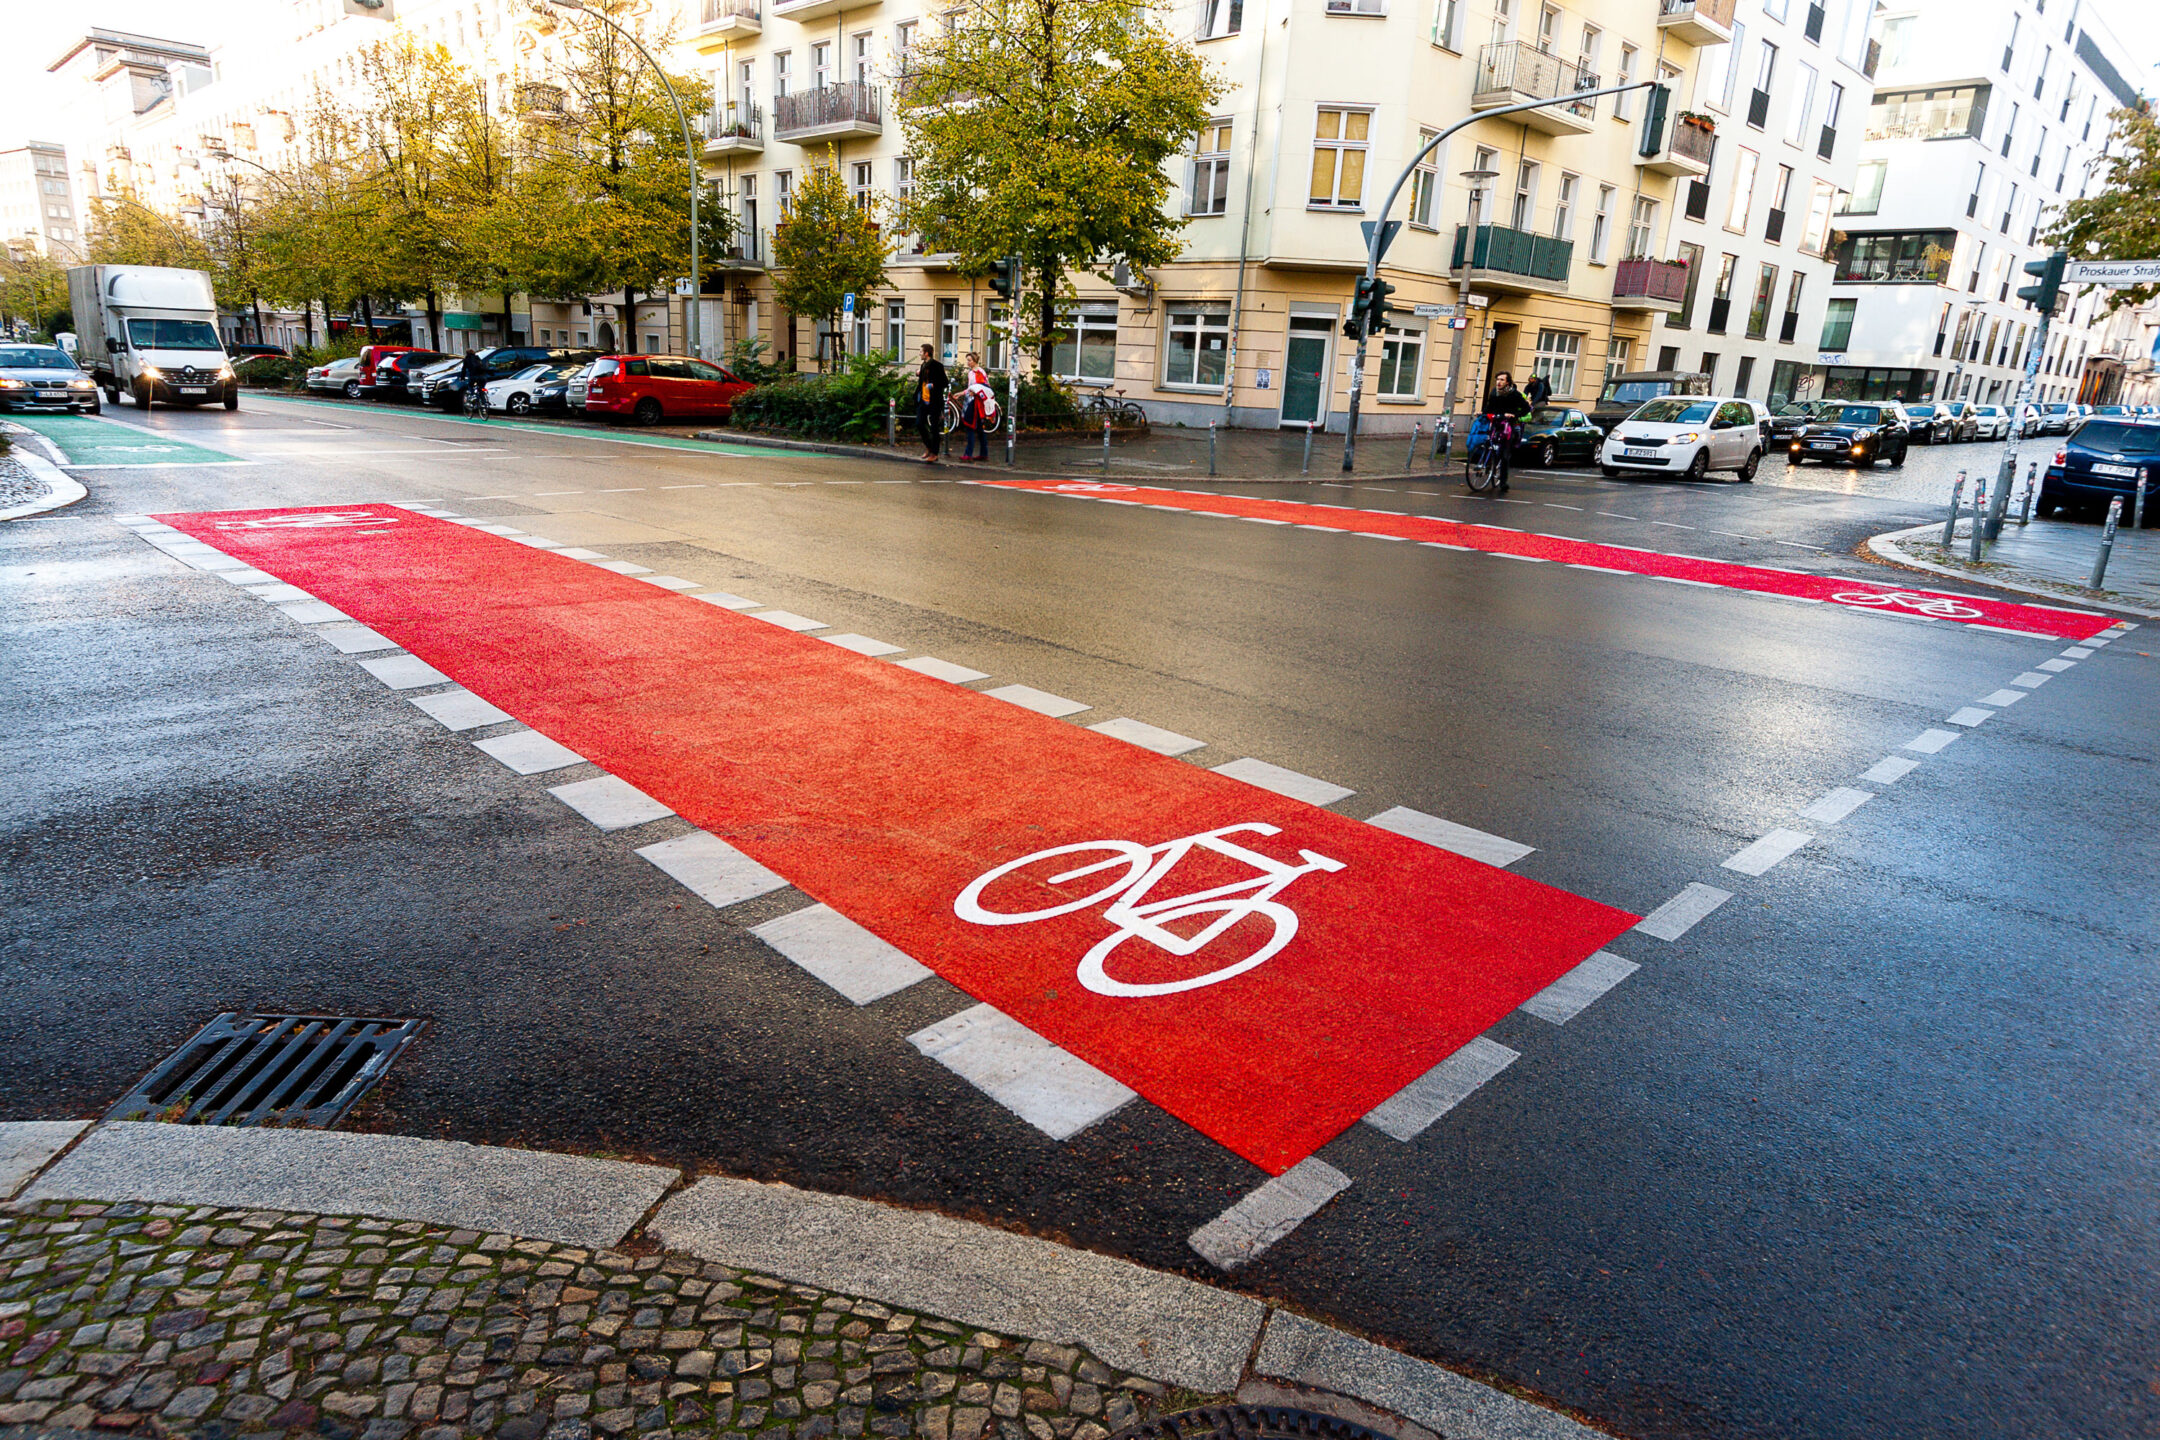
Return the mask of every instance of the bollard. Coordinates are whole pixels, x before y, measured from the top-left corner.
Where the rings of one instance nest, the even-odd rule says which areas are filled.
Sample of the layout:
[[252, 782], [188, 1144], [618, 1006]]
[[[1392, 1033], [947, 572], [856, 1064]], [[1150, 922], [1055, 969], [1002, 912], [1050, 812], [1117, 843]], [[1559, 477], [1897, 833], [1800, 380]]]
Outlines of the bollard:
[[1969, 547], [1969, 561], [1976, 564], [1981, 558], [1988, 515], [1987, 504], [1987, 487], [1984, 481], [1976, 479], [1972, 496], [1972, 520]]
[[1217, 422], [1210, 422], [1209, 426], [1208, 475], [1214, 478], [1217, 474]]
[[1428, 463], [1434, 466], [1439, 465], [1444, 448], [1451, 451], [1451, 425], [1448, 417], [1443, 417], [1436, 421], [1431, 450]]
[[1953, 541], [1955, 524], [1960, 511], [1966, 479], [1966, 472], [1962, 470], [1957, 473], [1950, 502], [1948, 515], [1942, 533], [1941, 543], [1947, 548]]
[[2102, 584], [2116, 534], [2122, 509], [2122, 502], [2120, 496], [2111, 498], [2098, 554], [2088, 585], [2090, 589], [2098, 590], [2102, 588]]
[[2147, 486], [2147, 480], [2141, 477], [2137, 482], [2133, 518], [2133, 531], [2142, 530]]
[[1420, 442], [1422, 426], [1420, 422], [1414, 421], [1405, 467], [1407, 471], [1414, 468], [1416, 453]]
[[1018, 365], [1017, 360], [1008, 367], [1008, 393], [1006, 433], [1006, 463], [1011, 467], [1015, 462], [1015, 454], [1019, 407], [1017, 395]]
[[896, 432], [896, 400], [892, 397], [888, 397], [887, 406], [887, 442], [889, 448], [897, 445]]
[[2029, 523], [2034, 503], [2037, 468], [2037, 462], [2032, 462], [2029, 466], [2022, 502], [2020, 520], [2021, 528]]
[[1305, 432], [1301, 475], [1309, 475], [1314, 425], [1309, 419], [1305, 424]]
[[1110, 471], [1111, 421], [1106, 417], [1103, 422], [1102, 439], [1102, 469], [1106, 476]]

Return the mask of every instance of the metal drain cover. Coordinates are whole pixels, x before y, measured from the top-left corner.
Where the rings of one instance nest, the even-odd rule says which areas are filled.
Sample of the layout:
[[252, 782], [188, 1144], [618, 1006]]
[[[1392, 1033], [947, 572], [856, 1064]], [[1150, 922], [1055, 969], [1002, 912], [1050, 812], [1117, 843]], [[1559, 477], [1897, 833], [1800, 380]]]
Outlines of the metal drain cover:
[[426, 1024], [417, 1019], [223, 1013], [216, 1017], [109, 1110], [106, 1120], [160, 1120], [178, 1123], [326, 1128], [335, 1124], [383, 1074]]
[[1387, 1436], [1359, 1424], [1330, 1415], [1289, 1407], [1232, 1404], [1205, 1407], [1171, 1414], [1118, 1431], [1110, 1440], [1388, 1440]]

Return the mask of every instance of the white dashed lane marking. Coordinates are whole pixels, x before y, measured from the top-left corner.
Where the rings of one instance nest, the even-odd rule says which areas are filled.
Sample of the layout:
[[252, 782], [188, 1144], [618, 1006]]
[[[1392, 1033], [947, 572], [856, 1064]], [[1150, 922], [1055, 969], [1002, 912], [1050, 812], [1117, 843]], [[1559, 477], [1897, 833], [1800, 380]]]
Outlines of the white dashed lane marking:
[[1963, 707], [1948, 717], [1948, 723], [1968, 727], [1978, 726], [1991, 718], [1995, 711], [1973, 707]]
[[1067, 1139], [1136, 1098], [1134, 1091], [987, 1004], [978, 1004], [907, 1037], [919, 1052], [947, 1067], [1005, 1108], [1055, 1140]]
[[1535, 848], [1412, 809], [1398, 806], [1373, 817], [1367, 822], [1378, 827], [1496, 867], [1505, 867], [1534, 852]]
[[819, 621], [784, 610], [773, 609], [750, 613], [750, 617], [790, 631], [801, 632], [827, 628], [826, 622]]
[[1066, 716], [1089, 710], [1093, 707], [1024, 685], [1011, 684], [979, 692], [986, 695], [1053, 718]]
[[1178, 756], [1205, 746], [1206, 742], [1126, 717], [1118, 718], [1090, 726], [1091, 730], [1125, 741], [1166, 756]]
[[439, 693], [408, 698], [412, 704], [448, 729], [455, 732], [506, 722], [514, 717], [466, 689], [458, 688]]
[[821, 903], [754, 927], [751, 932], [788, 959], [859, 1007], [918, 983], [935, 973], [870, 931]]
[[786, 887], [791, 883], [705, 830], [695, 830], [681, 837], [641, 847], [634, 852], [718, 910]]
[[532, 730], [523, 730], [475, 741], [475, 747], [520, 775], [539, 774], [585, 762], [583, 756], [549, 737]]
[[1799, 818], [1826, 824], [1840, 823], [1862, 805], [1874, 798], [1874, 793], [1852, 787], [1837, 787], [1798, 812]]
[[628, 828], [672, 815], [673, 810], [614, 775], [605, 775], [598, 778], [550, 788], [549, 792], [604, 832]]
[[935, 678], [954, 683], [964, 683], [988, 678], [987, 673], [930, 656], [920, 656], [894, 662], [898, 666]]
[[368, 627], [357, 625], [338, 625], [325, 627], [315, 632], [343, 654], [362, 654], [380, 650], [399, 648], [395, 643]]
[[1962, 737], [1961, 733], [1930, 727], [1901, 748], [1924, 754], [1936, 754]]
[[1920, 762], [1907, 757], [1889, 755], [1861, 775], [1861, 779], [1880, 784], [1894, 783], [1919, 766]]
[[1363, 1122], [1399, 1141], [1409, 1142], [1520, 1057], [1521, 1053], [1480, 1035], [1369, 1112]]
[[1635, 926], [1636, 931], [1673, 942], [1732, 897], [1730, 892], [1700, 883], [1691, 883], [1678, 894], [1653, 911]]
[[1195, 1251], [1222, 1270], [1231, 1270], [1256, 1258], [1350, 1186], [1350, 1177], [1316, 1157], [1309, 1157], [1283, 1174], [1272, 1178], [1191, 1235], [1188, 1242]]
[[1601, 950], [1592, 955], [1519, 1007], [1524, 1011], [1554, 1024], [1564, 1025], [1639, 968], [1636, 964], [1608, 951]]
[[1356, 793], [1350, 789], [1246, 756], [1214, 768], [1214, 772], [1316, 806], [1331, 804]]
[[2027, 671], [2013, 678], [2010, 684], [2030, 690], [2038, 688], [2051, 680], [2054, 675], [2031, 671]]
[[1723, 862], [1721, 867], [1752, 876], [1760, 876], [1814, 839], [1809, 834], [1778, 827]]
[[757, 608], [762, 603], [725, 592], [709, 592], [692, 597], [700, 601], [731, 610], [745, 610]]
[[1979, 704], [1996, 707], [2008, 707], [2026, 698], [2026, 692], [2008, 689], [1999, 689], [1986, 696], [1980, 697]]
[[451, 678], [415, 656], [400, 655], [359, 661], [360, 666], [388, 687], [399, 690], [449, 683]]
[[844, 633], [842, 634], [816, 637], [826, 642], [867, 657], [876, 658], [904, 652], [905, 647], [889, 644], [860, 634]]

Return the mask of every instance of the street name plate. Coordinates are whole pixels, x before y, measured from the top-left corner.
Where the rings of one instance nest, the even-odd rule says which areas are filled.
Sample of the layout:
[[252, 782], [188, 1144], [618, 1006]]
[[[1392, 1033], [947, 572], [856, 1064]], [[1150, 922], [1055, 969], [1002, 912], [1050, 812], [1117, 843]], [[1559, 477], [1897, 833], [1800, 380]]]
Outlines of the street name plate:
[[1431, 303], [1419, 303], [1412, 307], [1413, 316], [1420, 318], [1452, 318], [1456, 313], [1456, 306], [1447, 304]]
[[2073, 261], [2066, 264], [2063, 284], [2085, 284], [2115, 286], [2129, 286], [2160, 283], [2160, 260], [2139, 260], [2135, 261]]

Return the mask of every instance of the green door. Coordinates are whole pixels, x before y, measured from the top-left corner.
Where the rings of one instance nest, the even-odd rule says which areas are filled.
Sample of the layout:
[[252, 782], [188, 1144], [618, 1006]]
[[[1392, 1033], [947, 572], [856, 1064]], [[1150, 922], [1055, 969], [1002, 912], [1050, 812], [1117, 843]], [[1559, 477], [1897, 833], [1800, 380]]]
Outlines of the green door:
[[1329, 342], [1329, 320], [1292, 319], [1285, 352], [1281, 424], [1295, 426], [1324, 420]]

